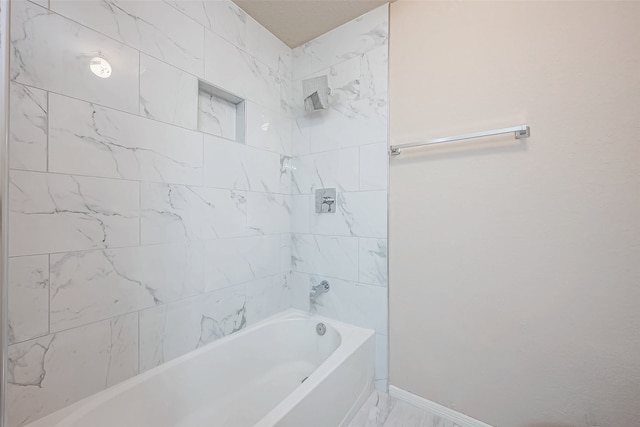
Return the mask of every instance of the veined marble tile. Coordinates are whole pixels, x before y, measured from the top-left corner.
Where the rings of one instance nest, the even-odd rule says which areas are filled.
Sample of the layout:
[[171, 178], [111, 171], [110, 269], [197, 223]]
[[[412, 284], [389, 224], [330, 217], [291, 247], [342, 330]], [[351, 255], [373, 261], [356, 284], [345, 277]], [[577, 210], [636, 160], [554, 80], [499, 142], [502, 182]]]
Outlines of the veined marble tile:
[[382, 427], [387, 419], [397, 400], [386, 393], [374, 390], [367, 401], [363, 405], [349, 425], [349, 427]]
[[140, 314], [140, 370], [145, 371], [241, 329], [246, 326], [246, 285], [240, 285], [222, 289], [204, 295], [144, 310]]
[[202, 90], [198, 91], [198, 130], [234, 141], [237, 137], [236, 133], [237, 127], [238, 109], [237, 105]]
[[[17, 1], [12, 6], [11, 48], [11, 80], [47, 90], [68, 95], [138, 114], [138, 85], [139, 55], [137, 51], [89, 29], [27, 1]], [[91, 72], [89, 66], [90, 60], [97, 56], [101, 56], [108, 60], [114, 69], [110, 78], [100, 78]], [[70, 7], [81, 7], [85, 2], [68, 1]]]
[[260, 61], [270, 68], [279, 72], [283, 77], [287, 76], [291, 80], [292, 64], [292, 49], [274, 35], [259, 23], [249, 16], [247, 20], [247, 36], [248, 42], [247, 51], [253, 55]]
[[293, 234], [292, 241], [292, 270], [300, 272], [355, 281], [358, 277], [358, 243], [357, 238], [298, 234]]
[[360, 190], [386, 190], [388, 185], [388, 147], [386, 142], [372, 144], [360, 146]]
[[47, 171], [47, 113], [48, 109], [47, 92], [15, 83], [10, 83], [10, 128], [9, 149], [10, 155], [9, 164], [12, 169]]
[[205, 280], [209, 289], [217, 289], [247, 282], [251, 280], [258, 279], [273, 275], [279, 272], [280, 250], [280, 235], [262, 236], [212, 240], [205, 242], [205, 257], [207, 261], [205, 267]]
[[247, 289], [246, 312], [247, 324], [252, 325], [268, 317], [287, 309], [291, 306], [292, 298], [292, 287], [291, 278], [289, 273], [284, 273], [252, 281], [246, 284]]
[[375, 381], [383, 380], [387, 380], [388, 376], [388, 352], [389, 344], [387, 336], [376, 333], [375, 340]]
[[278, 153], [287, 155], [291, 153], [291, 136], [292, 138], [291, 120], [288, 116], [279, 111], [270, 110], [250, 101], [246, 103], [247, 112], [246, 135], [246, 144]]
[[292, 175], [292, 194], [314, 194], [316, 189], [323, 188], [336, 188], [340, 191], [357, 191], [359, 186], [359, 173], [358, 169], [359, 161], [359, 151], [357, 147], [347, 149], [330, 151], [320, 153], [300, 156], [293, 159], [294, 169]]
[[[384, 141], [387, 139], [388, 117], [388, 82], [388, 54], [386, 46], [349, 60], [317, 73], [319, 75], [328, 75], [331, 96], [328, 109], [305, 116], [305, 122], [309, 129], [310, 152], [318, 152]], [[298, 86], [298, 81], [293, 83]]]
[[[307, 122], [307, 118], [303, 116], [297, 116], [292, 119], [292, 154], [298, 156], [304, 155], [310, 153], [310, 128]], [[300, 89], [299, 97], [302, 98], [302, 93]]]
[[284, 233], [280, 235], [280, 272], [291, 272], [291, 256], [292, 252], [291, 239], [291, 233]]
[[48, 8], [49, 2], [48, 0], [28, 0], [36, 4], [45, 8]]
[[387, 318], [386, 289], [381, 287], [360, 284], [356, 282], [347, 281], [320, 275], [309, 275], [310, 287], [318, 284], [323, 280], [328, 280], [332, 289], [310, 301], [310, 308], [312, 312], [358, 326], [373, 329], [379, 334], [387, 335]]
[[266, 192], [276, 192], [280, 185], [280, 156], [275, 153], [250, 147], [246, 145], [226, 140], [210, 135], [205, 135], [204, 144], [204, 185], [220, 188]]
[[7, 403], [8, 411], [8, 425], [14, 427], [28, 423], [133, 376], [138, 373], [138, 315], [136, 313], [92, 324], [54, 334], [10, 346], [8, 353]]
[[138, 184], [127, 181], [21, 171], [11, 171], [10, 176], [10, 185], [9, 192], [10, 206], [9, 219], [11, 226], [9, 241], [9, 251], [11, 256], [27, 255], [110, 247], [138, 245], [139, 241], [139, 191]]
[[387, 260], [387, 239], [359, 238], [359, 282], [373, 285], [384, 286], [386, 287], [388, 283]]
[[314, 39], [293, 50], [294, 70], [294, 79], [302, 78], [320, 70], [342, 62], [351, 58], [357, 57], [379, 47], [386, 47], [388, 40], [388, 5], [385, 4], [337, 28]]
[[280, 155], [280, 194], [291, 194], [292, 180], [292, 176], [294, 168], [293, 159], [292, 157], [285, 155]]
[[279, 73], [257, 60], [253, 56], [216, 35], [208, 31], [205, 35], [205, 79], [212, 84], [236, 95], [255, 102], [268, 108], [288, 112], [288, 103], [286, 99], [283, 107], [283, 91], [282, 93], [283, 78]]
[[310, 233], [310, 221], [311, 215], [316, 215], [315, 210], [315, 197], [310, 195], [292, 195], [291, 198], [292, 213], [291, 218], [291, 231], [294, 233]]
[[9, 344], [20, 342], [48, 334], [49, 330], [49, 265], [48, 255], [39, 255], [22, 257], [9, 258], [8, 267], [8, 332]]
[[405, 427], [426, 427], [423, 423], [425, 420], [426, 412], [403, 401], [397, 401], [390, 413], [383, 427], [407, 426]]
[[291, 216], [292, 212], [290, 196], [280, 194], [249, 192], [247, 195], [247, 226], [250, 232], [260, 234], [276, 234], [288, 232], [291, 228]]
[[310, 296], [311, 288], [310, 277], [308, 274], [291, 271], [292, 295], [291, 307], [308, 312], [310, 311], [311, 304], [310, 303]]
[[201, 241], [185, 244], [142, 246], [109, 250], [99, 250], [58, 254], [51, 254], [51, 331], [57, 331], [67, 329], [128, 313], [205, 292], [204, 271], [204, 245]]
[[141, 183], [141, 244], [149, 244], [211, 239], [221, 237], [233, 237], [247, 235], [247, 218], [246, 193], [237, 191], [203, 187], [184, 186], [149, 183]]
[[197, 129], [198, 103], [198, 79], [194, 76], [147, 55], [141, 53], [140, 58], [140, 113], [146, 117], [173, 124], [190, 129]]
[[175, 9], [164, 2], [158, 1], [151, 3], [144, 1], [116, 0], [50, 0], [50, 6], [53, 11], [59, 13], [137, 49], [193, 74], [199, 76], [203, 76], [204, 36], [204, 28], [194, 24], [191, 20]]
[[368, 191], [366, 192], [349, 192], [337, 194], [336, 210], [335, 214], [316, 214], [314, 209], [311, 215], [310, 226], [311, 232], [315, 234], [385, 238], [387, 234], [387, 191]]
[[202, 135], [196, 132], [62, 96], [51, 94], [49, 98], [49, 122], [50, 126], [49, 147], [49, 171], [54, 172], [161, 182], [199, 185], [202, 181]]
[[255, 51], [256, 47], [248, 48], [247, 44], [248, 40], [247, 35], [247, 22], [250, 18], [243, 10], [230, 0], [219, 0], [215, 1], [199, 0], [165, 0], [170, 4], [197, 22], [239, 48], [248, 51]]

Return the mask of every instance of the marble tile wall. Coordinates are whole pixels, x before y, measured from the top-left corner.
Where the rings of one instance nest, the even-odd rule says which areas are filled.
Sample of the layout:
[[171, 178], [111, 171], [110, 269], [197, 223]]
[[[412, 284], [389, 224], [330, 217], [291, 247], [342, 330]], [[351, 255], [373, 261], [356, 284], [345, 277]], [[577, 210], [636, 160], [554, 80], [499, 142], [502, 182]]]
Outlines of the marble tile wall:
[[[331, 283], [331, 290], [310, 302], [306, 300], [302, 308], [376, 330], [376, 386], [383, 391], [387, 386], [387, 180], [388, 96], [388, 8], [386, 4], [293, 50], [294, 123], [293, 128], [291, 198], [292, 214], [291, 223], [292, 283], [308, 293], [310, 287], [325, 279]], [[301, 79], [327, 74], [331, 95], [329, 109], [310, 113], [303, 112]], [[315, 214], [314, 193], [317, 188], [337, 188], [337, 211], [333, 214]]]
[[[133, 0], [40, 1], [14, 0], [12, 10], [10, 129], [9, 297], [10, 339], [7, 397], [10, 427], [17, 427], [289, 307], [294, 306], [376, 330], [376, 377], [378, 388], [386, 388], [387, 340], [387, 6], [381, 7], [292, 51], [230, 1], [166, 0], [152, 3]], [[214, 105], [198, 93], [198, 79], [244, 98], [245, 126], [242, 143], [233, 141], [230, 105]], [[331, 109], [309, 115], [302, 112], [301, 79], [327, 73], [332, 90]], [[315, 188], [337, 187], [338, 212], [331, 215], [316, 215], [312, 204]], [[108, 59], [114, 68], [111, 77], [102, 80], [89, 72], [88, 61], [97, 55]], [[310, 302], [310, 288], [325, 278], [332, 283], [332, 291]]]
[[[294, 299], [309, 298], [292, 284], [291, 263], [292, 55], [292, 51], [230, 1], [176, 0], [145, 2], [133, 0], [12, 1], [9, 225], [10, 229], [9, 292], [10, 339], [7, 396], [9, 426], [17, 427], [291, 306]], [[246, 137], [244, 143], [234, 142], [231, 134], [198, 128], [199, 110], [198, 79], [246, 99]], [[114, 70], [106, 80], [90, 73], [88, 61], [97, 55], [108, 59]], [[221, 109], [209, 108], [207, 118]]]

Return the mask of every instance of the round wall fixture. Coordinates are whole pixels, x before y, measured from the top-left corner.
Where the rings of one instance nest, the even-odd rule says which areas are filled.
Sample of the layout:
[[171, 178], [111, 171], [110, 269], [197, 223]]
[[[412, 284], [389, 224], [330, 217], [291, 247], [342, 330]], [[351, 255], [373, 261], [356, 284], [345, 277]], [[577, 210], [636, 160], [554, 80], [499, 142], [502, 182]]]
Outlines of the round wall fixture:
[[107, 78], [111, 76], [112, 70], [111, 66], [107, 60], [103, 58], [99, 57], [93, 57], [90, 62], [90, 68], [93, 73], [97, 76], [103, 78]]

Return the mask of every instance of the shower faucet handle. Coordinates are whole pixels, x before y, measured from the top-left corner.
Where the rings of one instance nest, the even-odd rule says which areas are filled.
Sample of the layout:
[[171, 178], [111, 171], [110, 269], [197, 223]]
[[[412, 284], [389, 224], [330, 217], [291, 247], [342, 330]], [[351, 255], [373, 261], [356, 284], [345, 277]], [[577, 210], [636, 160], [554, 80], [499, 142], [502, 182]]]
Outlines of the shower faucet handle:
[[322, 189], [316, 189], [316, 213], [334, 213], [337, 206], [336, 193], [336, 188], [324, 188]]

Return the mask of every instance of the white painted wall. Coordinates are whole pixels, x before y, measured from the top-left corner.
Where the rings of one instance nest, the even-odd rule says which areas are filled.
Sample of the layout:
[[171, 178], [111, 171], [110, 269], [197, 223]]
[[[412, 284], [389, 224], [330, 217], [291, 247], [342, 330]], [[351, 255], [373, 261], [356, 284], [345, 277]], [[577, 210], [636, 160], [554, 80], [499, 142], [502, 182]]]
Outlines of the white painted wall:
[[390, 383], [498, 427], [637, 427], [640, 423], [640, 31], [638, 2], [420, 2], [400, 0], [391, 5], [390, 63], [391, 141], [395, 143], [529, 123], [533, 134], [523, 143], [506, 136], [405, 152], [390, 163], [390, 336], [391, 348]]

